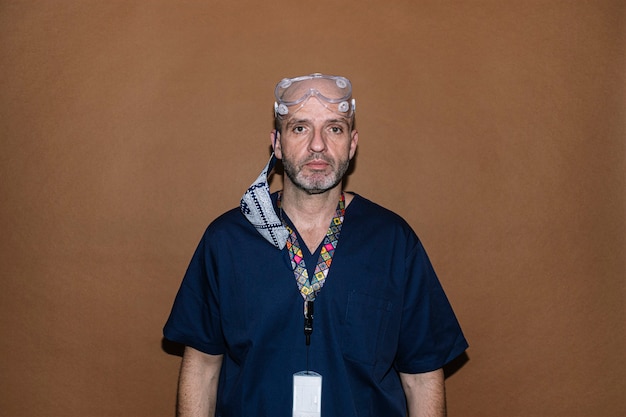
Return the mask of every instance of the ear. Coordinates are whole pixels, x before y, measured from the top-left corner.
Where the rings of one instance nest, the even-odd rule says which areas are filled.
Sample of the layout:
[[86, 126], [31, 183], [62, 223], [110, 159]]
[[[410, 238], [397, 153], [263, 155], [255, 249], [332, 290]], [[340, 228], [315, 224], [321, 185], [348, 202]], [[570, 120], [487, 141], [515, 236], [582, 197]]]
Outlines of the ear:
[[351, 160], [355, 155], [358, 143], [358, 132], [355, 128], [351, 131], [350, 150], [349, 156]]
[[270, 138], [272, 147], [274, 151], [274, 155], [275, 155], [277, 159], [282, 159], [282, 152], [280, 140], [280, 133], [275, 129], [271, 131]]

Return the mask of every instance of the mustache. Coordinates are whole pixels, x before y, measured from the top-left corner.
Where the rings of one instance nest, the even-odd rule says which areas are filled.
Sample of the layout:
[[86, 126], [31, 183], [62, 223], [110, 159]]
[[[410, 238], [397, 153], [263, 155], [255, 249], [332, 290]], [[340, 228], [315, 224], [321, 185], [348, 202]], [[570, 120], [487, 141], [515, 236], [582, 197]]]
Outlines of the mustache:
[[317, 161], [322, 161], [331, 165], [332, 165], [332, 160], [324, 155], [320, 153], [312, 153], [302, 164], [306, 164], [310, 162]]

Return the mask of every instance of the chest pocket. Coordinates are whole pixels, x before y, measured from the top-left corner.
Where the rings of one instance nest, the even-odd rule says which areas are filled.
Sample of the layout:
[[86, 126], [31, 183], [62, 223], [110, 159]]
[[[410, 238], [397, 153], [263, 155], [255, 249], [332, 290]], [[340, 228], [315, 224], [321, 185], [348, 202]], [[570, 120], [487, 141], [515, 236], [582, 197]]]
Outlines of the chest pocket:
[[388, 300], [370, 295], [352, 291], [349, 295], [344, 320], [344, 331], [342, 337], [342, 349], [344, 358], [372, 365], [376, 362], [379, 345], [381, 342], [381, 338], [385, 335], [391, 314], [392, 307], [392, 303]]

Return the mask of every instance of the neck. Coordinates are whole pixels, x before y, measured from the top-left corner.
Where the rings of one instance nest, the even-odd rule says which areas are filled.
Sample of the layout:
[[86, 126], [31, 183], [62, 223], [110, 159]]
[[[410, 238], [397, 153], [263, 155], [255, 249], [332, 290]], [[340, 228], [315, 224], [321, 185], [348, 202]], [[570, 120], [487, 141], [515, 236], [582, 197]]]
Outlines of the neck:
[[326, 234], [331, 220], [335, 214], [338, 202], [342, 191], [340, 185], [323, 193], [317, 194], [310, 194], [294, 186], [285, 180], [281, 201], [282, 208], [289, 217], [300, 234], [309, 250], [312, 253], [316, 250]]
[[285, 181], [282, 193], [282, 204], [283, 208], [291, 218], [298, 216], [307, 217], [313, 219], [318, 217], [326, 219], [329, 214], [334, 214], [338, 202], [342, 191], [340, 185], [334, 188], [318, 194], [311, 194], [294, 186], [287, 181]]

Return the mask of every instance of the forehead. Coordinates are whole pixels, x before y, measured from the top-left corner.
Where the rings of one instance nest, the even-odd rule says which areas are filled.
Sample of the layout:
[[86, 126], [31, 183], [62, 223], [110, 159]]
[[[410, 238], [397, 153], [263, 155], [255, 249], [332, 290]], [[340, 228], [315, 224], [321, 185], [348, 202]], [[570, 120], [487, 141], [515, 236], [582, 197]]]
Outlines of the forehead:
[[296, 111], [289, 114], [285, 121], [287, 125], [306, 122], [309, 123], [340, 123], [350, 124], [351, 119], [336, 110], [335, 106], [325, 104], [318, 100], [310, 99], [302, 103]]

